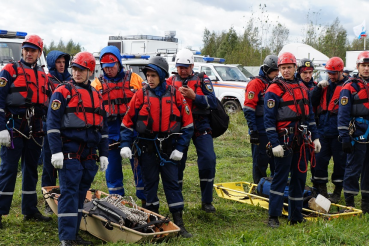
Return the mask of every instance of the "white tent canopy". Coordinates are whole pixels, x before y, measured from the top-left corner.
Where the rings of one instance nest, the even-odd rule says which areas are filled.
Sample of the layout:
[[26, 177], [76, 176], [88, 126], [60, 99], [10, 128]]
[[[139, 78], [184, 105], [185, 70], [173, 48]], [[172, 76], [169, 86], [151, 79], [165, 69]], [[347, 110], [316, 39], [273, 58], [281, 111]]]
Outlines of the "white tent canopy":
[[295, 55], [295, 56], [297, 60], [298, 61], [303, 58], [307, 58], [311, 60], [313, 60], [314, 65], [317, 66], [323, 66], [329, 59], [329, 57], [328, 57], [319, 51], [310, 46], [306, 44], [300, 43], [291, 43], [286, 45], [285, 45], [279, 53], [278, 56], [283, 53], [285, 52], [289, 52]]

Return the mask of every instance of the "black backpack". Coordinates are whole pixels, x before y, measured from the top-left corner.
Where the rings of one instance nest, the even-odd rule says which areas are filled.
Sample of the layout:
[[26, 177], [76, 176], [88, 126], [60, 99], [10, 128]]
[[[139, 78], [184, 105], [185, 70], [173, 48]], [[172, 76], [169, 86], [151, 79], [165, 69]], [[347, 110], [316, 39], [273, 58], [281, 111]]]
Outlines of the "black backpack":
[[[224, 108], [222, 103], [220, 102], [218, 98], [217, 99], [217, 108], [215, 109], [211, 109], [210, 118], [210, 125], [212, 129], [212, 138], [216, 138], [224, 134], [228, 128], [229, 122], [229, 117], [226, 112]], [[201, 83], [203, 83], [204, 73], [199, 73], [198, 75], [201, 81]]]

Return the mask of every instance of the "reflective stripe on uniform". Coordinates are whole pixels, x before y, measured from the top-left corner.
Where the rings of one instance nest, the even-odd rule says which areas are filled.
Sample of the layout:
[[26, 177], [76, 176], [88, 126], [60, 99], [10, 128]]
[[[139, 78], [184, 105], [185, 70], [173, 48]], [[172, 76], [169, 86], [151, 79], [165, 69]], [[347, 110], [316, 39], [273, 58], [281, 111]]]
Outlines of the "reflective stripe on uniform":
[[315, 175], [313, 179], [316, 180], [328, 180], [328, 177], [317, 177]]
[[26, 195], [31, 194], [37, 194], [37, 192], [35, 191], [22, 191], [22, 194], [28, 194]]
[[178, 183], [183, 183], [183, 180], [178, 180]]
[[284, 196], [284, 193], [271, 190], [270, 189], [270, 193], [281, 196]]
[[110, 188], [107, 189], [110, 191], [114, 191], [124, 189], [123, 185], [122, 187]]
[[0, 191], [0, 195], [12, 195], [15, 193], [13, 192], [6, 192]]
[[339, 126], [338, 129], [339, 130], [343, 129], [344, 130], [349, 130], [349, 127], [345, 126]]
[[176, 203], [168, 204], [169, 207], [180, 206], [180, 205], [184, 205], [184, 202], [178, 202]]
[[0, 108], [0, 112], [5, 112], [4, 109]]
[[316, 124], [315, 120], [314, 122], [310, 122], [309, 125], [311, 126], [312, 125], [316, 125]]
[[276, 128], [275, 127], [272, 127], [264, 129], [267, 131], [272, 131], [272, 130], [276, 131]]
[[52, 130], [48, 130], [47, 133], [47, 134], [54, 133], [60, 133], [60, 130], [56, 129], [50, 129]]
[[350, 191], [344, 190], [344, 193], [355, 194], [357, 195], [359, 192], [354, 191]]
[[332, 182], [337, 182], [335, 183], [343, 182], [343, 180], [332, 180]]
[[200, 179], [200, 181], [207, 182], [213, 182], [214, 178], [210, 179]]
[[104, 135], [100, 136], [103, 138], [108, 138], [108, 135]]
[[152, 203], [146, 203], [146, 206], [155, 205], [159, 205], [159, 201]]
[[136, 187], [136, 190], [144, 190], [144, 187]]
[[58, 217], [78, 217], [78, 213], [62, 213], [60, 214], [59, 212]]
[[297, 198], [288, 196], [288, 199], [294, 201], [302, 201], [303, 199], [303, 197], [301, 197]]
[[78, 209], [78, 212], [81, 213], [83, 212], [83, 209]]
[[181, 129], [190, 128], [188, 127], [193, 127], [193, 123], [190, 124], [186, 126], [181, 128]]
[[132, 131], [133, 131], [133, 128], [130, 128], [126, 127], [122, 122], [121, 127], [122, 127], [126, 128]]
[[369, 191], [367, 190], [361, 190], [361, 193], [369, 193]]

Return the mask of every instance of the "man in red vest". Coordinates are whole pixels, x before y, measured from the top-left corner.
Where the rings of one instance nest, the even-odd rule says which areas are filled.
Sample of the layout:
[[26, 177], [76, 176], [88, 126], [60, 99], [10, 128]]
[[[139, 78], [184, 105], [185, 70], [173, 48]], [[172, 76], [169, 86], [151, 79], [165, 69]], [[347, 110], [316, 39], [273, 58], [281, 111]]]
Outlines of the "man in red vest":
[[[347, 79], [343, 74], [344, 63], [340, 57], [331, 57], [325, 65], [330, 80], [326, 81], [324, 80], [319, 82], [318, 86], [313, 90], [311, 99], [312, 101], [313, 107], [317, 107], [317, 115], [319, 119], [318, 129], [322, 148], [321, 152], [316, 155], [316, 165], [313, 178], [312, 179], [314, 186], [320, 194], [328, 198], [334, 203], [338, 203], [340, 199], [342, 189], [345, 166], [347, 155], [342, 150], [341, 142], [338, 140], [337, 117], [339, 105], [338, 99], [343, 85]], [[328, 172], [329, 161], [333, 155], [334, 166], [331, 179], [335, 187], [333, 194], [329, 197], [327, 192]]]

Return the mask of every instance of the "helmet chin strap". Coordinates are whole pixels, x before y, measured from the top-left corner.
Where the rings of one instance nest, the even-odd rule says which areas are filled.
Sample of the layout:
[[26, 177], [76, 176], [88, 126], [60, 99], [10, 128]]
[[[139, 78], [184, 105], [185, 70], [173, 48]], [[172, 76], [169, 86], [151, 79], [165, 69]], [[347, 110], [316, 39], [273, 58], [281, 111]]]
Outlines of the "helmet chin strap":
[[89, 79], [89, 74], [90, 70], [88, 68], [87, 71], [87, 77], [85, 81], [84, 80], [83, 84], [87, 84], [87, 83]]

